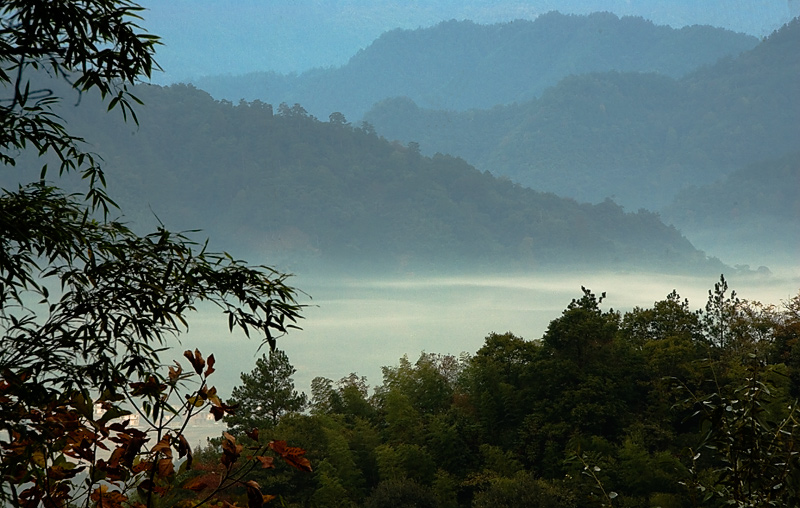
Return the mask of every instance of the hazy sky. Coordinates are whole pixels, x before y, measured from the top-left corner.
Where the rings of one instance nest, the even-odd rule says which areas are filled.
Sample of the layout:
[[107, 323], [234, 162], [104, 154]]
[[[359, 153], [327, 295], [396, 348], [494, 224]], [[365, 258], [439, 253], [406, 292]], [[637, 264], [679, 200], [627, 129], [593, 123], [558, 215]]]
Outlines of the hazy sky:
[[534, 19], [540, 14], [555, 10], [565, 13], [584, 14], [597, 11], [609, 11], [621, 16], [641, 16], [657, 23], [679, 27], [694, 24], [709, 24], [764, 37], [800, 13], [800, 0], [428, 0], [142, 0], [141, 4], [148, 8], [143, 25], [149, 31], [161, 36], [165, 45], [159, 49], [157, 59], [166, 72], [154, 78], [156, 84], [187, 80], [193, 77], [218, 74], [240, 74], [254, 71], [301, 72], [311, 68], [343, 65], [358, 50], [367, 46], [382, 33], [391, 29], [427, 27], [449, 19], [467, 19], [484, 24], [520, 19]]

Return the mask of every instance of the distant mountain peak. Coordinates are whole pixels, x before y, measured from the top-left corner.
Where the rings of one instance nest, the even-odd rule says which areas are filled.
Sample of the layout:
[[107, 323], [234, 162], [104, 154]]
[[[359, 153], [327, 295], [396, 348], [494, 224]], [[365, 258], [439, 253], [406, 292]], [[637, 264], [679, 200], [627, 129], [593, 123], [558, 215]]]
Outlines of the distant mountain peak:
[[313, 115], [323, 118], [335, 111], [343, 112], [347, 118], [358, 119], [376, 103], [393, 96], [409, 96], [419, 107], [460, 111], [530, 100], [568, 75], [611, 70], [657, 72], [674, 77], [680, 77], [700, 66], [711, 64], [725, 56], [734, 56], [758, 44], [757, 38], [712, 27], [693, 27], [681, 30], [658, 25], [639, 17], [618, 17], [609, 11], [579, 16], [552, 11], [534, 19], [491, 24], [479, 24], [466, 20], [448, 20], [427, 28], [392, 30], [384, 33], [371, 44], [351, 57], [347, 64], [338, 68], [318, 69], [295, 76], [264, 74], [236, 77], [209, 77], [196, 80], [195, 84], [216, 97], [234, 101], [259, 99], [271, 103], [300, 103]]

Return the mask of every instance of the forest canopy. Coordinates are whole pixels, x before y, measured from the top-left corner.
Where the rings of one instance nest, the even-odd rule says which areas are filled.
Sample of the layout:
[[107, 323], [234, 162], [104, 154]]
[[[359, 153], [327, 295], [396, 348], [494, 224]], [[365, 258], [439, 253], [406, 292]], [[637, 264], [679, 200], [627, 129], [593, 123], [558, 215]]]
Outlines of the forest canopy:
[[[269, 475], [272, 489], [296, 505], [388, 507], [393, 506], [480, 507], [650, 507], [795, 506], [800, 500], [800, 465], [797, 445], [800, 432], [796, 403], [800, 390], [800, 294], [778, 306], [741, 299], [722, 277], [710, 292], [704, 307], [695, 312], [675, 290], [650, 306], [619, 312], [604, 306], [605, 296], [585, 288], [550, 324], [541, 338], [525, 339], [510, 332], [489, 334], [478, 352], [456, 356], [424, 352], [415, 360], [403, 355], [398, 364], [382, 367], [382, 382], [371, 388], [356, 372], [337, 381], [318, 376], [312, 383], [308, 412], [285, 412], [275, 425], [254, 413], [250, 423], [304, 446], [318, 468], [311, 478], [286, 469], [280, 476]], [[237, 426], [246, 428], [248, 412], [238, 415]], [[213, 445], [204, 450], [204, 459], [214, 461]], [[264, 393], [264, 407], [276, 398]]]

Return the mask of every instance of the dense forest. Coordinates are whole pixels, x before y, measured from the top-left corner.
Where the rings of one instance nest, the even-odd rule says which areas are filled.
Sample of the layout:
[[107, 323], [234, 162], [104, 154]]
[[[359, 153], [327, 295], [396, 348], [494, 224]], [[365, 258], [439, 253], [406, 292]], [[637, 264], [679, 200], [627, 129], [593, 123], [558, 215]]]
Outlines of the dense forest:
[[[311, 475], [283, 467], [253, 473], [259, 484], [291, 506], [440, 507], [649, 507], [797, 506], [800, 501], [798, 458], [800, 430], [795, 403], [800, 391], [800, 295], [778, 307], [739, 299], [722, 278], [710, 292], [705, 308], [695, 312], [675, 291], [651, 306], [623, 313], [603, 307], [603, 297], [585, 288], [548, 327], [542, 338], [526, 339], [510, 333], [491, 333], [477, 352], [458, 357], [428, 353], [383, 368], [382, 384], [372, 387], [356, 373], [339, 380], [315, 378], [308, 400], [293, 389], [291, 361], [279, 350], [263, 357], [254, 371], [245, 374], [230, 403], [238, 403], [243, 410], [229, 420], [230, 432], [246, 445], [252, 428], [303, 447], [315, 469]], [[186, 474], [197, 484], [209, 483], [220, 470], [220, 440], [195, 453], [195, 471]], [[229, 500], [245, 495], [233, 489]]]
[[777, 31], [753, 49], [699, 69], [677, 79], [657, 73], [597, 72], [570, 76], [545, 91], [538, 99], [517, 104], [460, 112], [424, 109], [408, 98], [389, 98], [364, 116], [386, 138], [418, 142], [423, 153], [443, 152], [458, 155], [482, 170], [507, 177], [526, 186], [594, 203], [610, 196], [626, 207], [656, 210], [669, 204], [676, 192], [684, 185], [708, 185], [747, 164], [778, 158], [797, 148], [797, 120], [800, 116], [800, 95], [796, 79], [800, 71], [800, 57], [795, 49], [800, 43], [800, 21], [796, 20]]
[[534, 19], [491, 25], [479, 25], [469, 21], [448, 21], [429, 28], [389, 31], [355, 55], [343, 67], [311, 70], [298, 75], [283, 75], [272, 72], [261, 72], [240, 76], [199, 76], [191, 82], [219, 99], [300, 103], [313, 115], [324, 117], [336, 110], [357, 121], [376, 103], [390, 97], [403, 96], [426, 108], [460, 111], [531, 100], [568, 75], [614, 70], [622, 72], [653, 72], [677, 78], [726, 56], [734, 56], [757, 45], [757, 38], [708, 26], [691, 26], [675, 29], [635, 17], [620, 18], [610, 13], [596, 13], [584, 16], [550, 12]]
[[212, 99], [207, 93], [183, 84], [169, 87], [142, 86], [135, 93], [146, 104], [138, 111], [139, 127], [110, 116], [89, 97], [82, 97], [80, 106], [62, 111], [73, 129], [92, 142], [92, 149], [104, 158], [110, 191], [126, 212], [125, 220], [140, 225], [153, 224], [156, 217], [174, 229], [190, 229], [201, 223], [206, 234], [243, 254], [252, 253], [292, 270], [328, 261], [361, 269], [446, 268], [453, 271], [463, 266], [530, 268], [573, 265], [615, 267], [627, 270], [639, 266], [672, 271], [721, 270], [721, 263], [696, 250], [676, 229], [664, 225], [655, 214], [643, 210], [630, 214], [610, 200], [593, 205], [538, 192], [475, 169], [461, 159], [445, 155], [423, 156], [416, 144], [402, 145], [379, 137], [369, 124], [354, 126], [336, 112], [325, 123], [308, 114], [301, 105], [275, 107], [259, 102], [233, 104]]
[[[286, 270], [339, 263], [361, 275], [423, 268], [471, 271], [490, 277], [497, 266], [539, 276], [539, 268], [667, 271], [672, 274], [725, 269], [651, 211], [626, 212], [610, 198], [593, 205], [536, 190], [472, 166], [458, 156], [425, 152], [420, 141], [388, 141], [368, 121], [352, 125], [340, 110], [320, 121], [300, 104], [216, 100], [192, 85], [150, 86], [159, 39], [141, 28], [143, 7], [127, 0], [17, 1], [0, 4], [0, 485], [2, 506], [111, 508], [312, 506], [341, 507], [755, 508], [800, 505], [800, 294], [775, 305], [740, 299], [722, 276], [696, 312], [675, 290], [652, 305], [623, 312], [606, 307], [606, 295], [584, 287], [538, 338], [492, 331], [477, 351], [456, 356], [426, 352], [383, 368], [381, 384], [373, 386], [356, 372], [339, 379], [314, 377], [308, 395], [294, 388], [295, 369], [282, 347], [309, 309]], [[651, 73], [603, 72], [566, 78], [519, 111], [550, 104], [553, 110], [527, 111], [523, 126], [546, 119], [546, 134], [571, 164], [607, 155], [621, 173], [630, 159], [646, 170], [652, 156], [643, 140], [667, 128], [664, 143], [688, 146], [666, 162], [725, 177], [712, 187], [684, 189], [673, 212], [686, 223], [723, 224], [740, 212], [796, 219], [796, 198], [773, 190], [797, 176], [795, 102], [798, 20], [745, 54], [677, 78]], [[250, 362], [214, 332], [213, 344], [239, 356], [234, 365], [220, 365], [187, 334], [191, 317], [202, 326], [206, 306], [219, 310], [228, 331], [251, 337], [263, 355], [226, 398], [213, 385], [216, 368], [241, 368]], [[228, 424], [221, 436], [193, 450], [186, 431], [196, 417]], [[593, 45], [605, 38], [601, 25], [643, 27], [646, 22], [591, 15]], [[513, 146], [538, 137], [518, 128], [504, 138], [509, 159], [535, 155]], [[596, 153], [556, 145], [556, 133], [579, 130]], [[353, 357], [365, 353], [351, 343], [329, 339], [321, 350], [334, 363], [334, 347]], [[593, 145], [603, 131], [614, 137], [634, 136], [627, 148]], [[677, 117], [659, 115], [654, 101], [672, 99]], [[684, 119], [683, 103], [694, 106], [700, 123], [675, 124]], [[754, 164], [729, 173], [714, 165], [735, 161]], [[205, 227], [214, 240], [195, 242], [196, 226]], [[570, 23], [579, 19], [550, 14], [545, 23]], [[243, 261], [226, 250], [255, 255], [257, 265]], [[338, 272], [329, 283], [339, 291], [348, 284]], [[468, 24], [445, 23], [436, 30], [475, 28]], [[598, 177], [613, 180], [611, 168], [596, 166]], [[461, 318], [474, 325], [476, 310], [466, 309]], [[726, 136], [743, 146], [713, 144]], [[665, 185], [683, 174], [661, 173]], [[354, 301], [361, 306], [382, 287]], [[382, 317], [384, 331], [397, 324]], [[683, 35], [709, 32], [690, 27]], [[347, 322], [348, 332], [364, 323]]]

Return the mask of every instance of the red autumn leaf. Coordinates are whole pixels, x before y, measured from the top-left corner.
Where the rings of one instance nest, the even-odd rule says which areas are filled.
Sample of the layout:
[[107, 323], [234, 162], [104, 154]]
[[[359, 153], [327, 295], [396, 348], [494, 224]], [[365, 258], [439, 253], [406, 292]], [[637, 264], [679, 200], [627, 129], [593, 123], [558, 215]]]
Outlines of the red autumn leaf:
[[243, 449], [243, 446], [236, 443], [235, 438], [227, 432], [223, 432], [222, 448], [223, 454], [219, 461], [227, 468], [231, 467], [238, 459]]
[[135, 429], [130, 429], [128, 434], [119, 434], [118, 437], [122, 440], [125, 445], [125, 453], [122, 460], [123, 464], [130, 468], [146, 442], [149, 438], [142, 432]]
[[205, 362], [201, 354], [198, 349], [195, 349], [194, 355], [190, 350], [185, 350], [184, 355], [189, 361], [192, 365], [194, 369], [197, 374], [201, 374], [205, 365]]
[[207, 377], [215, 371], [214, 367], [213, 367], [215, 363], [215, 359], [213, 354], [210, 354], [207, 360], [207, 368], [204, 374]]
[[94, 462], [94, 450], [93, 443], [88, 441], [89, 440], [83, 439], [78, 446], [73, 446], [67, 451], [65, 451], [65, 454], [71, 457], [81, 459], [90, 462]]
[[246, 432], [247, 436], [255, 441], [258, 441], [259, 437], [259, 430], [258, 428], [254, 428]]
[[222, 402], [218, 397], [215, 397], [211, 400], [212, 406], [210, 409], [211, 414], [214, 416], [216, 422], [223, 418], [226, 414], [229, 415], [234, 414], [238, 404], [228, 405]]
[[286, 448], [286, 441], [276, 441], [274, 440], [269, 443], [269, 447], [275, 452], [282, 456], [285, 452]]
[[169, 377], [170, 381], [174, 382], [177, 381], [180, 376], [182, 372], [182, 368], [180, 364], [176, 361], [175, 362], [175, 367], [170, 366], [169, 369]]
[[205, 396], [209, 402], [213, 405], [217, 407], [223, 407], [224, 405], [219, 397], [218, 398], [216, 387], [212, 386], [205, 392]]
[[264, 503], [264, 497], [260, 490], [260, 485], [256, 482], [251, 480], [244, 483], [247, 491], [248, 503], [248, 508], [262, 508]]
[[312, 468], [309, 460], [302, 456], [307, 452], [303, 449], [298, 447], [287, 447], [285, 441], [271, 441], [269, 445], [271, 449], [281, 456], [285, 462], [299, 470], [304, 471], [311, 472]]
[[171, 458], [164, 458], [157, 461], [157, 473], [160, 477], [164, 478], [168, 478], [173, 476], [175, 472], [173, 463]]
[[34, 487], [30, 487], [19, 494], [19, 498], [23, 501], [23, 507], [32, 506], [38, 506], [38, 503], [43, 493], [38, 488]]
[[74, 477], [78, 473], [84, 470], [86, 468], [84, 466], [68, 469], [61, 465], [51, 466], [47, 471], [48, 478], [55, 480], [62, 480]]
[[110, 457], [108, 461], [110, 467], [114, 468], [119, 467], [120, 463], [124, 456], [125, 452], [125, 447], [121, 446], [116, 448], [115, 448]]
[[170, 434], [166, 434], [150, 451], [155, 454], [162, 453], [167, 457], [171, 459], [172, 457], [172, 450], [170, 446], [171, 436]]
[[191, 447], [183, 434], [178, 434], [176, 447], [177, 447], [179, 458], [184, 458], [182, 457], [187, 456], [187, 460], [186, 469], [191, 468], [193, 457]]
[[219, 482], [218, 477], [214, 474], [204, 474], [190, 480], [181, 487], [184, 489], [191, 490], [195, 492], [201, 491], [207, 488], [215, 486]]
[[265, 469], [274, 468], [274, 459], [271, 457], [259, 456], [255, 456], [254, 459], [260, 462], [262, 466], [262, 469]]
[[117, 507], [121, 508], [128, 498], [123, 493], [116, 491], [109, 491], [107, 485], [102, 485], [94, 490], [89, 498], [100, 506], [111, 508], [115, 508]]
[[98, 435], [91, 431], [85, 427], [79, 427], [74, 429], [66, 435], [68, 445], [77, 446], [87, 446], [91, 448], [97, 441]]
[[101, 459], [96, 462], [95, 467], [98, 471], [102, 471], [105, 475], [105, 480], [111, 482], [112, 482], [124, 479], [126, 477], [126, 473], [118, 465], [113, 465], [109, 463], [102, 459]]
[[225, 413], [225, 410], [221, 407], [213, 406], [210, 408], [210, 412], [214, 417], [215, 421], [218, 421], [222, 419]]
[[141, 461], [132, 467], [131, 469], [134, 474], [137, 474], [141, 472], [149, 470], [153, 465], [153, 462], [149, 461]]

